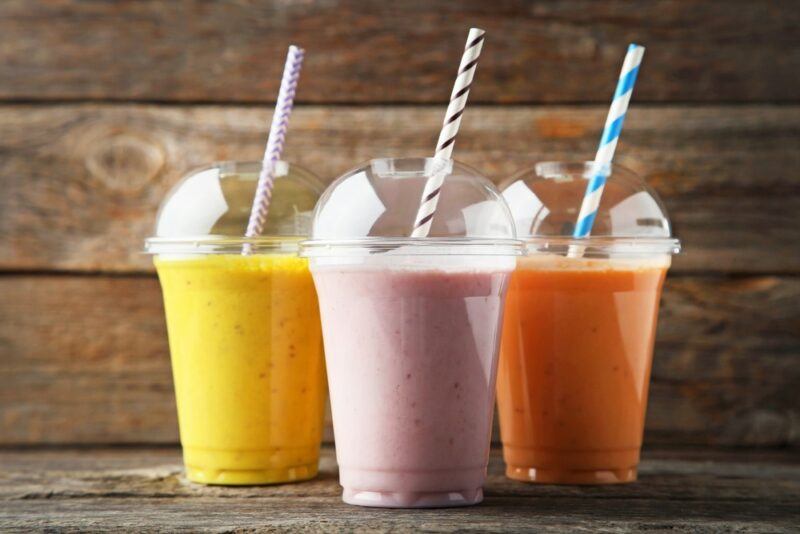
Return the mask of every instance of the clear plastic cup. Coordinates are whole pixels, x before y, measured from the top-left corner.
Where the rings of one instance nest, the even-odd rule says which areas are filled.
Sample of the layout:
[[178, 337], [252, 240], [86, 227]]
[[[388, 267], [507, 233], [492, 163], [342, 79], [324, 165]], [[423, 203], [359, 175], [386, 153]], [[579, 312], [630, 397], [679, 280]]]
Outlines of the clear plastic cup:
[[551, 163], [541, 163], [502, 184], [503, 194], [513, 214], [519, 237], [527, 242], [527, 255], [519, 260], [508, 293], [498, 381], [498, 404], [504, 457], [509, 478], [540, 483], [599, 484], [635, 481], [642, 439], [659, 303], [663, 282], [673, 254], [679, 251], [679, 241], [671, 237], [668, 216], [656, 193], [631, 171], [616, 165], [608, 179], [590, 238], [571, 238], [593, 163]]
[[[307, 237], [313, 208], [322, 188], [310, 171], [282, 162], [278, 164], [273, 195], [263, 238], [243, 239], [261, 166], [261, 162], [222, 162], [188, 174], [168, 195], [160, 207], [155, 237], [146, 240], [146, 251], [152, 253], [163, 291], [182, 446], [187, 476], [193, 482], [230, 485], [279, 483], [313, 478], [317, 472], [324, 413], [325, 384], [321, 334], [317, 299], [307, 260], [297, 255], [299, 242]], [[246, 244], [250, 244], [250, 254], [242, 254]]]
[[[375, 159], [345, 174], [330, 186], [320, 200], [315, 213], [312, 240], [303, 245], [303, 253], [308, 256], [320, 301], [337, 455], [344, 501], [353, 505], [386, 507], [431, 507], [471, 505], [480, 502], [487, 468], [495, 391], [496, 364], [507, 281], [521, 250], [508, 209], [493, 185], [471, 168], [451, 162], [441, 172], [433, 159]], [[426, 179], [433, 172], [447, 173], [429, 237], [409, 238]]]

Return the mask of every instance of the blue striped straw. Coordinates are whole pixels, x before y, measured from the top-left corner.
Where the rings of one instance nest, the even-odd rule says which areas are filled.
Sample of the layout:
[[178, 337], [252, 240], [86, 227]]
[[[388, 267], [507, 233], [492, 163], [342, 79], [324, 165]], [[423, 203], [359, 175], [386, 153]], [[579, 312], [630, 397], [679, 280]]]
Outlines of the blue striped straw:
[[593, 165], [592, 174], [587, 187], [573, 234], [573, 238], [584, 238], [589, 236], [596, 216], [605, 183], [611, 169], [611, 164], [626, 114], [645, 48], [635, 44], [630, 44], [624, 60], [617, 87], [613, 98]]

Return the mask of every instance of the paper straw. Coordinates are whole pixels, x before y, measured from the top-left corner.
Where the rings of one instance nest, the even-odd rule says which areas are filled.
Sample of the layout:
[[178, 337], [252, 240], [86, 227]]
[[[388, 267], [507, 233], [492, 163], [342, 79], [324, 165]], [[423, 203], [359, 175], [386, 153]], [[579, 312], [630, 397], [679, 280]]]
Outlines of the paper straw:
[[611, 171], [611, 164], [616, 148], [645, 48], [635, 44], [630, 44], [625, 57], [615, 93], [613, 98], [593, 165], [592, 172], [582, 203], [576, 225], [573, 234], [573, 238], [584, 238], [589, 236], [595, 219], [607, 177]]
[[483, 43], [485, 31], [477, 28], [471, 28], [469, 33], [450, 100], [439, 137], [434, 158], [437, 162], [430, 176], [426, 182], [411, 237], [427, 237], [437, 205], [440, 192], [446, 172], [441, 170], [446, 168], [445, 163], [451, 159], [455, 140], [467, 100]]
[[[280, 160], [284, 145], [287, 130], [305, 51], [301, 48], [294, 46], [290, 46], [288, 52], [278, 96], [269, 133], [255, 195], [246, 233], [246, 237], [256, 237], [261, 235], [266, 221], [273, 188], [275, 166]], [[250, 249], [248, 244], [243, 252], [249, 253]]]

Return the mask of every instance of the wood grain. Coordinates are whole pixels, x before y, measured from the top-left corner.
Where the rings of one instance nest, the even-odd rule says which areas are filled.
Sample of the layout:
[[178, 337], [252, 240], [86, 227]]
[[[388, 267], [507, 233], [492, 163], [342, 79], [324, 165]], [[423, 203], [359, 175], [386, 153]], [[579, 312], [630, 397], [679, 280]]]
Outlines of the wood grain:
[[488, 32], [471, 101], [487, 103], [578, 102], [608, 102], [627, 44], [634, 41], [649, 46], [636, 97], [638, 102], [798, 101], [800, 79], [792, 74], [800, 70], [800, 11], [793, 0], [754, 2], [747, 0], [663, 0], [648, 2], [566, 0], [489, 2], [475, 0], [461, 2], [420, 0], [389, 2], [308, 0], [299, 2], [229, 0], [225, 1], [109, 2], [7, 0], [0, 4], [0, 34], [5, 37], [0, 52], [0, 99], [79, 99], [229, 102], [273, 101], [288, 43], [303, 45], [308, 52], [298, 99], [310, 103], [443, 103], [447, 99], [468, 28], [477, 24]]
[[227, 531], [273, 531], [290, 528], [332, 532], [371, 531], [478, 531], [482, 532], [590, 530], [612, 532], [638, 530], [769, 532], [792, 532], [800, 518], [796, 504], [800, 496], [800, 466], [795, 455], [754, 455], [747, 451], [732, 453], [677, 451], [645, 451], [638, 484], [596, 487], [527, 485], [505, 479], [499, 450], [492, 451], [483, 505], [455, 510], [379, 510], [342, 505], [333, 450], [326, 448], [322, 452], [320, 476], [311, 482], [264, 487], [225, 488], [194, 485], [182, 478], [180, 452], [174, 449], [0, 451], [0, 526], [7, 529], [81, 528], [95, 530], [132, 529], [139, 531], [160, 531], [177, 529]]
[[81, 442], [176, 442], [178, 438], [174, 400], [163, 312], [157, 280], [141, 278], [48, 277], [1, 277], [0, 284], [3, 303], [0, 307], [0, 374], [5, 385], [0, 390], [0, 442], [45, 443]]
[[[44, 270], [150, 272], [150, 260], [139, 252], [144, 238], [152, 232], [158, 202], [186, 171], [218, 159], [251, 159], [260, 157], [270, 112], [260, 107], [104, 105], [0, 105], [0, 270]], [[684, 253], [677, 257], [672, 272], [800, 273], [800, 189], [796, 169], [800, 168], [800, 130], [800, 106], [753, 106], [638, 106], [630, 112], [617, 160], [641, 174], [662, 196], [674, 221], [674, 232], [684, 241]], [[456, 146], [456, 157], [498, 181], [541, 160], [591, 158], [607, 111], [602, 107], [471, 106], [464, 119]], [[293, 116], [286, 157], [315, 171], [327, 181], [369, 157], [430, 154], [443, 112], [439, 107], [300, 107]]]
[[[0, 381], [0, 445], [44, 443], [176, 443], [177, 435], [168, 353], [158, 282], [151, 277], [33, 276], [0, 276]], [[795, 277], [743, 277], [682, 276], [669, 278], [665, 292], [655, 359], [645, 442], [653, 445], [668, 444], [779, 446], [800, 444], [800, 399], [796, 385], [800, 382], [800, 316], [796, 304], [800, 294], [800, 280]]]

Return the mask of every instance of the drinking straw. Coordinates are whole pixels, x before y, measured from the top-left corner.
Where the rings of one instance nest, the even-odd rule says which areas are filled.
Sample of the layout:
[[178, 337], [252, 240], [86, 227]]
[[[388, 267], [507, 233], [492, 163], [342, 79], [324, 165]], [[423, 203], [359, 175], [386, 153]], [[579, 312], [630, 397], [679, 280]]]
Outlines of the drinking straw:
[[[266, 221], [274, 183], [274, 174], [276, 165], [280, 160], [284, 145], [287, 130], [305, 51], [301, 48], [291, 45], [288, 51], [274, 113], [263, 158], [256, 191], [246, 232], [246, 238], [257, 237], [262, 233]], [[247, 244], [244, 248], [244, 254], [249, 253], [251, 245]]]
[[[630, 44], [625, 57], [616, 89], [605, 124], [600, 143], [592, 167], [592, 174], [585, 193], [573, 234], [573, 238], [584, 238], [589, 236], [595, 219], [606, 180], [610, 172], [612, 161], [626, 114], [645, 48], [636, 44]], [[571, 251], [571, 255], [575, 255], [575, 251]]]
[[412, 237], [427, 237], [437, 205], [440, 192], [446, 174], [445, 165], [451, 158], [455, 140], [468, 97], [470, 89], [482, 47], [485, 31], [477, 28], [471, 28], [467, 40], [439, 137], [434, 158], [440, 165], [431, 174], [426, 183], [415, 220]]

